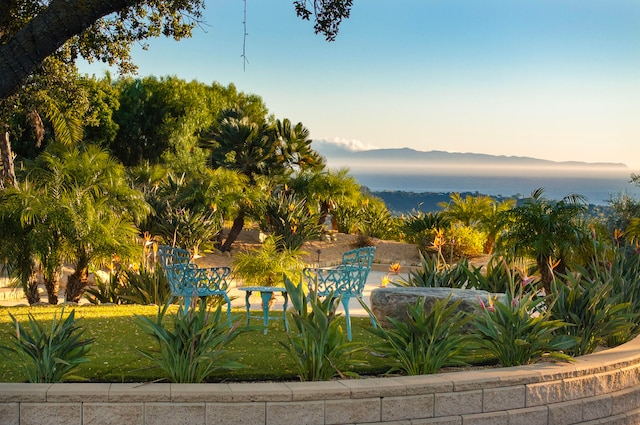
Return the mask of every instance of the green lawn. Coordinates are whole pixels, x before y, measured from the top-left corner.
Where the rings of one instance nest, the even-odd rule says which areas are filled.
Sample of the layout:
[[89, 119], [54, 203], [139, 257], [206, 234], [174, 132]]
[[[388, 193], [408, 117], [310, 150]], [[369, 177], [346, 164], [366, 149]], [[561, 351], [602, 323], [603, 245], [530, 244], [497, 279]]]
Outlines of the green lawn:
[[[136, 348], [145, 349], [155, 348], [153, 340], [139, 329], [134, 320], [135, 315], [144, 315], [152, 318], [157, 315], [158, 308], [154, 306], [77, 306], [73, 308], [84, 326], [86, 337], [96, 338], [90, 354], [91, 362], [81, 365], [76, 374], [92, 382], [148, 382], [162, 379], [161, 371], [152, 367], [151, 363], [136, 352]], [[243, 369], [211, 376], [210, 381], [297, 380], [293, 362], [280, 342], [288, 343], [281, 319], [270, 323], [268, 335], [264, 335], [262, 331], [254, 331], [241, 335], [228, 346], [239, 355], [239, 361], [248, 367]], [[30, 312], [39, 320], [47, 321], [60, 312], [60, 306], [44, 306], [40, 307], [20, 307], [0, 308], [0, 345], [7, 345], [11, 340], [8, 332], [15, 332], [8, 313], [12, 314], [22, 323], [28, 325], [27, 316]], [[0, 382], [26, 382], [22, 363], [16, 356], [5, 351], [0, 351]], [[353, 340], [368, 346], [378, 338], [367, 331], [371, 324], [368, 318], [353, 317]], [[359, 354], [370, 366], [354, 371], [364, 375], [378, 375], [388, 370], [385, 360], [365, 350]], [[246, 317], [243, 310], [234, 310], [233, 315], [244, 324]], [[261, 325], [261, 320], [253, 319], [251, 325]], [[270, 316], [281, 318], [281, 313], [273, 312]], [[72, 307], [66, 306], [65, 316], [71, 311]]]

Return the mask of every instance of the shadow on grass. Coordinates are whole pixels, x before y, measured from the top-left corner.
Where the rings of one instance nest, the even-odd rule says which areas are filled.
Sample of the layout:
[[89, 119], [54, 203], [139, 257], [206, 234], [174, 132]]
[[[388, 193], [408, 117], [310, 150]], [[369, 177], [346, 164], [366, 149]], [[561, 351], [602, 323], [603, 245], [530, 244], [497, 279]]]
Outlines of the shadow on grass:
[[[84, 328], [84, 337], [96, 339], [89, 354], [91, 362], [81, 365], [76, 374], [91, 382], [163, 382], [162, 372], [137, 353], [136, 349], [152, 350], [157, 347], [152, 338], [142, 332], [135, 322], [135, 315], [157, 317], [158, 307], [130, 305], [97, 306], [90, 305], [73, 307]], [[245, 368], [229, 372], [211, 375], [207, 382], [278, 381], [298, 381], [294, 362], [281, 344], [289, 341], [283, 325], [281, 312], [271, 312], [270, 316], [277, 320], [271, 321], [266, 336], [261, 330], [240, 335], [227, 347], [239, 356], [238, 360]], [[10, 342], [8, 332], [15, 332], [8, 313], [12, 313], [21, 323], [26, 323], [29, 312], [42, 323], [49, 323], [55, 313], [59, 313], [61, 306], [42, 306], [38, 307], [16, 307], [0, 308], [0, 346]], [[3, 352], [0, 358], [0, 382], [25, 382], [26, 378], [21, 361], [16, 355]], [[367, 349], [357, 355], [368, 362], [369, 366], [353, 370], [362, 375], [379, 375], [389, 369], [384, 359], [371, 354]], [[371, 326], [369, 318], [352, 318], [354, 341], [370, 347], [378, 338], [366, 330]], [[245, 309], [233, 309], [233, 317], [241, 326], [246, 323]], [[252, 318], [251, 325], [262, 325], [262, 320]], [[65, 312], [69, 313], [72, 309], [67, 305]], [[176, 306], [171, 308], [173, 313], [178, 310]], [[251, 315], [261, 315], [258, 310]]]

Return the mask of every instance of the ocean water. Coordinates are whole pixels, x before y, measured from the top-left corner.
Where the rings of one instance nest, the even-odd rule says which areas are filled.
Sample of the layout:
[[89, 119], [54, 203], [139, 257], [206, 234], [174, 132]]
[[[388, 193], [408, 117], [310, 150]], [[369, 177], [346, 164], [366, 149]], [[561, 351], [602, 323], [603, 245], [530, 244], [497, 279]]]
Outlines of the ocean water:
[[640, 188], [630, 183], [631, 172], [626, 170], [578, 171], [537, 170], [519, 171], [512, 170], [475, 172], [459, 169], [454, 172], [439, 170], [417, 172], [413, 170], [374, 170], [363, 168], [352, 168], [351, 173], [361, 184], [375, 191], [435, 192], [475, 192], [488, 195], [525, 197], [538, 188], [544, 188], [546, 198], [560, 199], [569, 194], [583, 195], [589, 203], [597, 205], [607, 205], [610, 199], [624, 193], [640, 200]]

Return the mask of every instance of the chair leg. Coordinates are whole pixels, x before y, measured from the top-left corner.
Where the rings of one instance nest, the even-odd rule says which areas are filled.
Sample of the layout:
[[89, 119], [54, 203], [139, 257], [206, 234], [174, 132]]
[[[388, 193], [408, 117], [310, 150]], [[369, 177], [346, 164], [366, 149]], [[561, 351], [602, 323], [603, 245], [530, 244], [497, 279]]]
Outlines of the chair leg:
[[347, 336], [349, 341], [353, 340], [352, 339], [351, 321], [350, 318], [349, 305], [350, 297], [344, 297], [343, 295], [342, 302], [345, 313], [346, 322], [347, 330]]
[[189, 296], [185, 296], [183, 297], [184, 301], [184, 312], [186, 315], [189, 311], [190, 303], [191, 301], [191, 297]]
[[229, 327], [232, 327], [231, 314], [231, 302], [227, 294], [226, 293], [222, 295], [224, 299], [227, 304], [227, 313], [228, 323]]

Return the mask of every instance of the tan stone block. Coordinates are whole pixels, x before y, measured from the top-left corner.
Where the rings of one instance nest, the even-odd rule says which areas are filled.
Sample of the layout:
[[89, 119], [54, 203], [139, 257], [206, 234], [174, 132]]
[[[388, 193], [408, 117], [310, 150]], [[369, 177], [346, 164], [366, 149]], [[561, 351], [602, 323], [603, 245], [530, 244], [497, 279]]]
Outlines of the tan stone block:
[[369, 422], [379, 422], [381, 415], [381, 402], [380, 398], [375, 398], [371, 399], [329, 400], [325, 401], [325, 422], [327, 425]]
[[205, 403], [145, 403], [144, 408], [144, 425], [205, 425]]
[[482, 413], [482, 397], [483, 395], [481, 390], [477, 390], [473, 391], [441, 393], [435, 394], [434, 417], [479, 413]]
[[307, 401], [305, 402], [268, 402], [266, 406], [266, 425], [324, 425], [325, 421], [324, 414], [324, 401]]
[[20, 408], [19, 403], [0, 403], [0, 425], [19, 425], [20, 415], [19, 407]]
[[123, 402], [127, 403], [136, 402], [169, 402], [171, 399], [171, 388], [170, 384], [151, 383], [129, 383], [125, 384], [111, 384], [109, 391], [108, 402]]
[[171, 384], [171, 402], [231, 402], [233, 398], [233, 394], [228, 384], [223, 384], [219, 383], [213, 384], [204, 383], [200, 384]]
[[115, 424], [140, 425], [144, 424], [144, 404], [140, 402], [138, 403], [84, 403], [82, 409], [83, 425], [111, 425]]
[[594, 387], [595, 395], [607, 394], [628, 388], [633, 386], [631, 376], [629, 369], [624, 370], [616, 370], [594, 375], [595, 380]]
[[498, 369], [485, 369], [483, 370], [479, 370], [465, 371], [464, 373], [452, 372], [439, 374], [442, 379], [450, 380], [453, 384], [454, 388], [453, 391], [456, 392], [469, 391], [493, 387], [499, 387], [501, 383]]
[[615, 392], [611, 394], [613, 398], [613, 402], [612, 413], [615, 415], [622, 413], [628, 412], [632, 411], [636, 409], [640, 406], [640, 387], [632, 387], [624, 390]]
[[525, 407], [525, 400], [526, 394], [524, 385], [518, 386], [483, 389], [483, 412], [490, 412], [502, 410], [516, 409]]
[[292, 401], [303, 401], [343, 399], [350, 398], [351, 396], [351, 389], [346, 386], [342, 383], [344, 381], [322, 381], [318, 382], [288, 382], [284, 384], [291, 390], [292, 396]]
[[509, 418], [509, 425], [548, 425], [548, 408], [545, 406], [538, 406], [536, 407], [532, 407], [521, 409], [508, 410]]
[[368, 379], [359, 379], [343, 380], [339, 382], [351, 390], [351, 398], [357, 399], [362, 398], [385, 397], [406, 395], [406, 388], [402, 381], [394, 378], [372, 378]]
[[536, 384], [526, 384], [526, 407], [531, 407], [560, 402], [564, 400], [563, 389], [564, 391], [564, 383], [561, 381], [553, 381], [549, 382], [545, 382]]
[[81, 413], [82, 409], [81, 403], [20, 403], [20, 425], [80, 425], [82, 421]]
[[244, 403], [206, 403], [206, 424], [211, 425], [223, 424], [226, 425], [264, 425], [266, 422], [266, 402], [246, 402]]
[[582, 420], [582, 400], [573, 400], [575, 401], [570, 401], [552, 404], [548, 405], [549, 411], [549, 425], [567, 425], [580, 423]]
[[564, 400], [566, 401], [575, 400], [583, 398], [592, 397], [596, 395], [596, 378], [592, 375], [588, 375], [576, 378], [569, 378], [564, 380]]
[[414, 376], [410, 376], [395, 378], [401, 381], [406, 388], [407, 395], [419, 395], [432, 393], [451, 392], [453, 391], [453, 382], [449, 380], [444, 379], [437, 375], [416, 375]]
[[525, 366], [532, 372], [538, 373], [540, 376], [540, 381], [545, 382], [554, 381], [583, 375], [584, 373], [580, 372], [580, 367], [575, 363], [565, 363], [543, 362], [533, 364]]
[[541, 380], [541, 375], [537, 370], [533, 370], [529, 365], [497, 369], [498, 372], [499, 370], [500, 386], [512, 386], [523, 385], [533, 383], [539, 383]]
[[47, 402], [107, 402], [111, 384], [105, 383], [59, 383], [51, 385], [47, 392]]
[[292, 401], [292, 393], [290, 388], [283, 383], [229, 383], [229, 387], [232, 393], [232, 398], [234, 402], [249, 402], [256, 401], [260, 402], [277, 401]]
[[381, 417], [382, 421], [389, 421], [424, 418], [429, 418], [434, 416], [434, 410], [435, 398], [433, 394], [420, 395], [395, 397], [386, 397], [381, 400]]
[[492, 412], [475, 414], [463, 415], [462, 417], [463, 421], [463, 425], [509, 425], [509, 417], [508, 413], [503, 411], [504, 412]]
[[0, 383], [0, 402], [45, 402], [47, 391], [51, 386], [53, 384], [41, 384], [19, 383]]
[[443, 417], [427, 419], [422, 419], [411, 421], [411, 425], [462, 425], [462, 416], [455, 416], [453, 417]]
[[640, 424], [640, 408], [638, 409], [634, 409], [633, 411], [629, 412], [625, 415], [629, 423], [635, 425]]
[[586, 421], [603, 418], [612, 415], [613, 397], [608, 394], [588, 398], [582, 400], [583, 404], [583, 420]]

